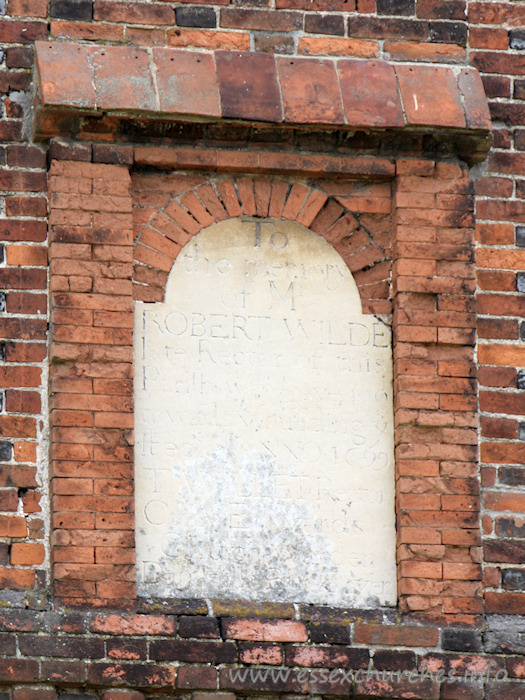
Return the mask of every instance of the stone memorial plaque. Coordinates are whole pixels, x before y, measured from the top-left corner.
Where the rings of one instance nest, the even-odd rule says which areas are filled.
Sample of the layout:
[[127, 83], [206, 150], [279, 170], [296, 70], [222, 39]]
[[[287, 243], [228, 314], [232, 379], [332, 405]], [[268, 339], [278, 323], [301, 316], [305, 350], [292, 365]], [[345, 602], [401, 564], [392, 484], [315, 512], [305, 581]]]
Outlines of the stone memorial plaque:
[[165, 303], [137, 303], [135, 316], [136, 530], [138, 595], [184, 598], [219, 598], [372, 607], [396, 602], [391, 331], [382, 319], [362, 314], [358, 289], [345, 263], [326, 241], [299, 224], [275, 219], [253, 220], [232, 219], [211, 226], [192, 239], [180, 253], [169, 276]]

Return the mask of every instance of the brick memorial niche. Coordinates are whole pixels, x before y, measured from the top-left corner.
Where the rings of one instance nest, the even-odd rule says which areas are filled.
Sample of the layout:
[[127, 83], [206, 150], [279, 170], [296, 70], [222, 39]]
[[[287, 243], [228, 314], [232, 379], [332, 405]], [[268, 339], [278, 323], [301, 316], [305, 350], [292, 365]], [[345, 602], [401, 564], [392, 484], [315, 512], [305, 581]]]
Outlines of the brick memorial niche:
[[[356, 281], [365, 315], [393, 314], [393, 376], [398, 603], [401, 611], [431, 611], [435, 614], [475, 616], [481, 609], [480, 567], [478, 561], [479, 529], [476, 434], [476, 388], [473, 362], [474, 318], [465, 297], [474, 289], [472, 257], [472, 215], [469, 210], [467, 171], [458, 165], [427, 160], [401, 159], [395, 164], [373, 157], [375, 182], [358, 182], [351, 178], [318, 179], [311, 185], [267, 177], [215, 175], [200, 171], [202, 155], [194, 149], [135, 148], [135, 162], [166, 162], [184, 151], [188, 173], [136, 170], [131, 180], [126, 166], [60, 161], [51, 163], [51, 321], [51, 431], [53, 480], [54, 593], [71, 604], [136, 600], [134, 482], [135, 466], [133, 427], [137, 414], [132, 402], [133, 346], [133, 304], [163, 302], [181, 263], [190, 265], [191, 257], [178, 259], [182, 249], [215, 222], [248, 217], [253, 240], [256, 220], [262, 234], [268, 235], [267, 217], [303, 225], [338, 252]], [[311, 165], [309, 159], [288, 155], [288, 166]], [[287, 289], [275, 287], [283, 301], [291, 302]], [[133, 203], [136, 223], [134, 237], [130, 219]], [[89, 194], [65, 194], [80, 186]], [[189, 442], [194, 442], [195, 426], [189, 426]], [[356, 163], [350, 158], [344, 161], [350, 170]]]
[[[497, 636], [497, 620], [482, 640], [483, 616], [475, 347], [474, 199], [468, 167], [483, 160], [490, 144], [490, 121], [479, 75], [471, 68], [334, 58], [296, 57], [61, 42], [36, 44], [37, 93], [33, 123], [37, 139], [51, 139], [49, 165], [50, 318], [49, 385], [51, 552], [49, 570], [51, 616], [30, 610], [6, 623], [19, 637], [8, 640], [6, 670], [24, 683], [45, 683], [100, 696], [110, 685], [153, 693], [215, 692], [418, 697], [451, 697], [451, 684], [426, 677], [422, 670], [484, 668], [491, 677], [507, 663], [490, 644]], [[346, 416], [369, 423], [374, 397], [347, 389], [340, 347], [326, 342], [342, 320], [352, 364], [371, 375], [362, 360], [389, 350], [389, 320], [392, 328], [393, 494], [373, 474], [364, 487], [351, 479], [374, 465], [362, 464], [340, 475], [330, 453], [338, 420], [346, 426], [340, 443], [364, 454], [374, 439]], [[397, 586], [375, 571], [356, 546], [364, 522], [369, 542], [380, 527], [378, 495], [395, 500], [395, 517], [382, 529], [395, 544]], [[322, 289], [322, 279], [300, 279], [306, 252], [297, 247], [292, 267], [277, 243], [294, 239], [300, 230], [342, 272], [348, 291]], [[233, 342], [244, 348], [256, 342], [267, 358], [286, 347], [287, 367], [249, 369], [240, 399], [229, 364]], [[373, 678], [319, 681], [318, 669], [365, 670], [420, 671], [416, 685], [402, 677], [385, 683]], [[311, 413], [281, 404], [292, 394], [296, 405], [321, 392], [309, 429], [327, 457], [319, 467], [313, 446], [297, 439], [301, 426], [292, 422]], [[249, 289], [232, 287], [243, 314], [222, 307], [239, 259], [241, 278], [263, 292], [257, 298], [276, 308], [249, 310]], [[252, 678], [235, 672], [277, 664], [306, 673], [306, 681]], [[236, 259], [224, 234], [219, 252], [204, 242], [222, 230], [246, 238]], [[133, 392], [133, 374], [144, 360], [150, 390]], [[253, 490], [253, 471], [265, 474], [271, 499]], [[312, 584], [308, 565], [313, 541], [322, 576]], [[252, 320], [269, 315], [274, 338]], [[339, 565], [334, 593], [320, 589]], [[344, 494], [355, 515], [345, 533]], [[254, 533], [259, 547], [249, 560], [244, 551]], [[282, 267], [299, 278], [283, 287]], [[90, 644], [73, 657], [73, 638]], [[353, 559], [337, 564], [340, 543]], [[304, 356], [323, 359], [303, 372]], [[219, 406], [224, 425], [214, 422], [213, 401]], [[319, 317], [310, 299], [325, 297]], [[205, 377], [198, 358], [215, 367]], [[235, 534], [243, 554], [228, 546]], [[66, 652], [67, 662], [46, 658]], [[213, 535], [221, 550], [209, 550]], [[217, 559], [228, 552], [227, 569]], [[21, 549], [12, 546], [13, 565]]]
[[138, 592], [141, 596], [262, 600], [368, 607], [396, 604], [392, 363], [390, 319], [362, 313], [358, 288], [344, 260], [325, 240], [298, 223], [275, 218], [229, 218], [202, 231], [181, 250], [169, 275], [164, 302], [135, 304], [135, 489]]

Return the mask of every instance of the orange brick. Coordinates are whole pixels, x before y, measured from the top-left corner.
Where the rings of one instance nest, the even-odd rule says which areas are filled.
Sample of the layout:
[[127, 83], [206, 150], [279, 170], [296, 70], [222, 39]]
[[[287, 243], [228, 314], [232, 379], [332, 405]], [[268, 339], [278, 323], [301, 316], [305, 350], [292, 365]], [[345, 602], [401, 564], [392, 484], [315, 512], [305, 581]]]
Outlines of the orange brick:
[[96, 527], [100, 530], [132, 530], [134, 523], [134, 519], [130, 514], [114, 513], [108, 513], [106, 514], [96, 514]]
[[188, 211], [202, 226], [206, 227], [214, 223], [214, 219], [201, 202], [193, 192], [189, 192], [180, 199], [181, 203]]
[[239, 193], [243, 214], [250, 216], [255, 216], [257, 213], [253, 180], [249, 178], [243, 178], [236, 181], [237, 187]]
[[397, 499], [398, 506], [400, 510], [412, 511], [413, 510], [436, 510], [440, 504], [440, 495], [422, 494], [418, 493], [412, 494], [405, 493], [399, 495]]
[[28, 17], [46, 18], [48, 10], [48, 0], [9, 0], [9, 14], [14, 17], [30, 18]]
[[173, 619], [157, 615], [150, 615], [110, 614], [106, 616], [95, 616], [90, 624], [90, 632], [114, 635], [150, 635], [154, 634], [169, 635], [174, 633], [175, 629]]
[[525, 495], [514, 493], [499, 493], [494, 491], [484, 492], [483, 499], [484, 507], [490, 510], [511, 511], [518, 513], [522, 513], [525, 509]]
[[15, 442], [13, 452], [14, 460], [17, 462], [36, 462], [36, 451], [37, 447], [36, 443], [30, 442]]
[[58, 511], [70, 511], [75, 510], [81, 512], [125, 512], [131, 507], [131, 502], [128, 497], [108, 496], [60, 495], [56, 495], [53, 500], [54, 508]]
[[45, 549], [43, 544], [31, 543], [18, 543], [16, 542], [12, 544], [11, 551], [11, 564], [15, 566], [17, 565], [28, 566], [42, 564], [45, 557]]
[[13, 569], [0, 568], [0, 587], [6, 589], [24, 589], [33, 588], [35, 581], [35, 572], [30, 570], [22, 569], [21, 570]]
[[119, 548], [107, 547], [95, 547], [95, 560], [97, 564], [101, 564], [105, 563], [112, 564], [134, 564], [136, 559], [135, 554], [135, 550], [132, 548], [125, 548], [117, 547]]
[[53, 492], [56, 495], [78, 495], [93, 494], [93, 482], [91, 479], [79, 478], [54, 478], [52, 482]]
[[441, 500], [442, 510], [452, 510], [459, 511], [463, 510], [472, 511], [470, 510], [478, 511], [480, 506], [479, 498], [474, 496], [458, 495], [442, 495]]
[[241, 215], [242, 212], [234, 186], [231, 180], [224, 180], [218, 182], [216, 186], [220, 196], [223, 205], [227, 210], [229, 216], [233, 218]]
[[228, 214], [222, 203], [211, 185], [205, 185], [198, 188], [197, 193], [198, 196], [201, 200], [216, 222], [218, 222], [228, 218]]
[[136, 590], [134, 582], [116, 581], [98, 581], [96, 584], [96, 591], [98, 598], [123, 600], [132, 599], [136, 599]]
[[189, 235], [196, 235], [201, 229], [201, 225], [186, 211], [176, 202], [172, 201], [164, 210], [164, 213], [174, 221]]
[[55, 546], [53, 549], [53, 560], [58, 563], [65, 563], [63, 562], [71, 563], [75, 562], [80, 563], [94, 563], [95, 561], [94, 547], [85, 547], [76, 545], [74, 546]]
[[399, 570], [400, 569], [401, 576], [406, 576], [412, 578], [419, 578], [442, 579], [442, 563], [432, 562], [405, 561], [400, 564]]
[[304, 623], [288, 620], [275, 620], [263, 621], [255, 619], [225, 619], [224, 624], [225, 634], [226, 638], [251, 641], [296, 642], [303, 642], [307, 640], [307, 632]]
[[503, 28], [491, 27], [489, 28], [473, 26], [469, 28], [469, 45], [473, 48], [477, 48], [506, 51], [508, 48], [508, 31]]
[[35, 491], [30, 490], [22, 495], [22, 499], [23, 509], [25, 513], [41, 512], [40, 502], [42, 494]]
[[461, 62], [465, 60], [466, 53], [465, 49], [455, 44], [428, 43], [404, 41], [387, 41], [384, 46], [384, 50], [393, 60], [413, 61], [428, 60], [436, 62]]
[[500, 571], [498, 567], [485, 567], [483, 572], [484, 580], [484, 584], [486, 588], [498, 588], [500, 585]]
[[443, 560], [446, 554], [446, 547], [442, 545], [422, 544], [403, 545], [398, 546], [398, 557], [399, 561], [412, 560], [417, 560], [422, 558], [434, 561], [439, 561]]
[[290, 219], [295, 220], [309, 193], [308, 188], [298, 183], [295, 183], [289, 192], [283, 212], [283, 217]]
[[257, 215], [261, 217], [267, 217], [269, 207], [272, 185], [272, 181], [258, 178], [254, 180], [254, 192], [256, 205]]
[[421, 596], [439, 596], [443, 590], [443, 585], [442, 581], [414, 579], [405, 578], [400, 580], [398, 587], [399, 593], [401, 595], [413, 595], [417, 594]]
[[246, 51], [250, 49], [250, 36], [248, 33], [207, 30], [187, 29], [179, 28], [175, 30], [168, 30], [167, 35], [168, 46], [175, 47], [195, 47], [211, 49], [234, 50]]
[[366, 58], [373, 58], [379, 55], [380, 48], [378, 42], [358, 39], [353, 39], [318, 37], [299, 37], [298, 50], [299, 54], [308, 55], [323, 55], [352, 56]]
[[[155, 229], [165, 236], [176, 245], [181, 247], [187, 243], [192, 236], [177, 223], [160, 212], [151, 222], [151, 228]], [[154, 246], [149, 243], [147, 237], [143, 242], [142, 238], [148, 230], [148, 228], [140, 235], [140, 242], [161, 251], [166, 255], [170, 255], [174, 259], [178, 256], [178, 251], [168, 252]]]
[[281, 217], [288, 193], [289, 187], [288, 182], [277, 180], [272, 181], [272, 187], [271, 198], [269, 208], [269, 216], [277, 217]]
[[309, 193], [308, 197], [301, 210], [297, 218], [297, 221], [308, 227], [309, 227], [327, 201], [327, 196], [321, 192], [313, 190]]
[[71, 597], [75, 598], [79, 597], [85, 600], [90, 596], [94, 596], [96, 591], [96, 584], [92, 581], [62, 580], [54, 580], [54, 591], [57, 596], [67, 597]]
[[58, 38], [104, 41], [111, 41], [122, 42], [124, 37], [124, 27], [117, 25], [108, 25], [100, 23], [77, 22], [61, 21], [51, 21], [51, 34], [53, 38]]
[[453, 614], [458, 615], [464, 613], [469, 613], [473, 615], [480, 615], [483, 611], [483, 601], [479, 595], [477, 598], [459, 597], [443, 597], [443, 612], [447, 614]]
[[23, 245], [10, 245], [5, 248], [6, 261], [8, 265], [17, 266], [47, 266], [47, 252], [46, 248], [37, 246]]
[[451, 563], [443, 562], [443, 579], [480, 580], [481, 578], [482, 572], [480, 564], [466, 564], [458, 562]]
[[58, 579], [64, 578], [82, 581], [84, 580], [93, 582], [105, 580], [118, 581], [122, 580], [128, 582], [134, 579], [134, 567], [130, 566], [111, 565], [83, 564], [76, 563], [74, 564], [61, 563], [54, 566], [55, 577]]
[[8, 516], [0, 515], [0, 537], [25, 537], [27, 533], [27, 526], [25, 517], [15, 516]]

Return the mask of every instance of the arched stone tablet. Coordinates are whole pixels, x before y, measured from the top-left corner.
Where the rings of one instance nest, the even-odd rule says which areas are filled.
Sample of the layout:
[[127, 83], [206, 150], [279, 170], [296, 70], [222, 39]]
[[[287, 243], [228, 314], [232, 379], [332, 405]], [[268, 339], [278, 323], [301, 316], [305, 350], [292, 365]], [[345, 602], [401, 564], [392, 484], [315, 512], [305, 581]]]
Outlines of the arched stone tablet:
[[139, 596], [240, 599], [368, 607], [396, 603], [391, 331], [381, 319], [362, 314], [358, 288], [342, 259], [326, 241], [299, 224], [276, 219], [252, 220], [233, 219], [216, 224], [198, 234], [181, 251], [170, 274], [164, 303], [137, 303], [135, 332], [136, 502], [136, 532]]

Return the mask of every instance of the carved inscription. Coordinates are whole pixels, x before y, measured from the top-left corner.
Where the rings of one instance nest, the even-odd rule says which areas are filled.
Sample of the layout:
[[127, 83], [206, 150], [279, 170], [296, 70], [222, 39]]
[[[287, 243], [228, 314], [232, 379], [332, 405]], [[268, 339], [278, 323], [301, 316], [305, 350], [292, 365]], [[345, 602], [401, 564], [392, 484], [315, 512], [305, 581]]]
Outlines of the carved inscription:
[[298, 224], [272, 219], [257, 221], [235, 219], [219, 223], [201, 232], [180, 252], [168, 280], [165, 303], [137, 303], [135, 318], [137, 584], [141, 596], [232, 598], [338, 605], [371, 606], [396, 602], [391, 332], [384, 320], [362, 314], [359, 295], [353, 277], [340, 257], [325, 241]]

